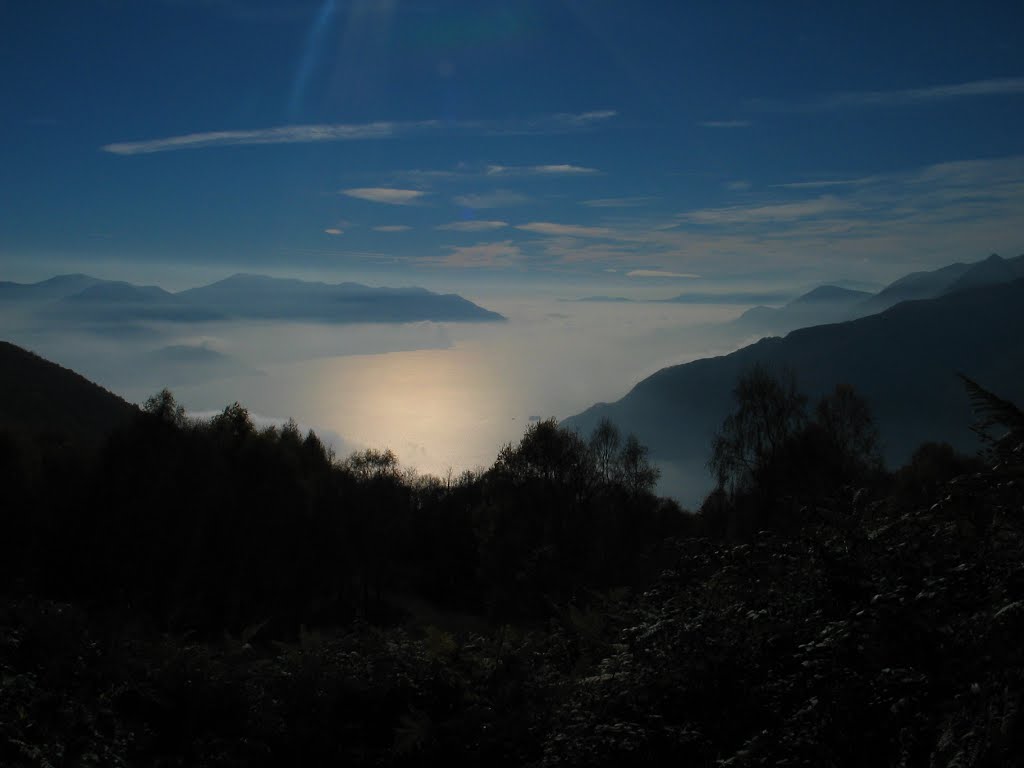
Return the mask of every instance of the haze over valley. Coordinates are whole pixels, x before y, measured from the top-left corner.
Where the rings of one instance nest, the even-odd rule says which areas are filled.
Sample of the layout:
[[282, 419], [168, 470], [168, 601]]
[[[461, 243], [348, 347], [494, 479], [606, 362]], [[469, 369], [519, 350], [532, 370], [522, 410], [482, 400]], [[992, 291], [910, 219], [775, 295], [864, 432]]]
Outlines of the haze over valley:
[[[190, 412], [214, 413], [236, 399], [270, 422], [282, 423], [290, 417], [315, 428], [342, 453], [362, 447], [392, 448], [406, 464], [425, 472], [461, 471], [488, 464], [503, 444], [516, 440], [531, 421], [551, 417], [564, 418], [600, 400], [624, 394], [639, 376], [674, 363], [731, 350], [737, 342], [729, 337], [709, 338], [700, 326], [730, 319], [738, 311], [733, 305], [644, 302], [633, 306], [609, 307], [550, 298], [495, 298], [456, 323], [433, 320], [429, 306], [415, 322], [344, 322], [343, 312], [320, 324], [290, 317], [262, 317], [255, 323], [211, 316], [224, 305], [186, 305], [189, 314], [152, 318], [150, 305], [120, 300], [92, 303], [85, 318], [67, 314], [67, 299], [41, 298], [12, 297], [16, 289], [0, 283], [0, 314], [10, 331], [10, 340], [82, 373], [138, 404], [163, 387], [170, 387]], [[155, 304], [164, 311], [176, 303], [165, 298]]]
[[[242, 276], [175, 293], [80, 275], [59, 277], [35, 284], [0, 283], [0, 312], [13, 341], [68, 366], [136, 403], [169, 386], [189, 412], [212, 417], [230, 401], [244, 402], [262, 424], [282, 424], [290, 418], [316, 430], [340, 456], [364, 448], [392, 449], [403, 464], [420, 472], [441, 475], [488, 466], [503, 445], [515, 442], [529, 425], [553, 417], [589, 434], [602, 416], [644, 439], [662, 473], [659, 490], [694, 508], [713, 487], [706, 458], [714, 431], [727, 412], [733, 380], [757, 360], [793, 369], [811, 392], [825, 392], [837, 383], [855, 383], [880, 418], [886, 458], [897, 467], [923, 439], [947, 441], [967, 450], [977, 445], [968, 428], [969, 408], [954, 373], [969, 371], [1014, 396], [1024, 364], [1017, 339], [1024, 326], [1020, 316], [984, 315], [999, 306], [1016, 307], [1024, 259], [994, 256], [903, 276], [874, 292], [829, 285], [818, 286], [774, 307], [744, 305], [756, 296], [691, 294], [623, 300], [589, 295], [585, 300], [494, 297], [487, 308], [458, 296], [409, 288], [397, 290]], [[863, 340], [831, 357], [832, 341], [812, 351], [788, 353], [799, 341], [778, 347], [754, 341], [803, 328], [851, 321], [881, 312], [886, 319]], [[730, 354], [722, 363], [720, 376], [644, 398], [647, 376], [681, 364]], [[932, 321], [903, 331], [903, 314], [885, 311], [901, 303], [942, 299]], [[978, 297], [960, 307], [948, 302], [965, 292]], [[931, 406], [918, 393], [924, 388], [938, 393]], [[627, 395], [620, 407], [591, 406]], [[1001, 285], [1016, 286], [998, 295], [985, 290]], [[879, 362], [895, 354], [879, 380]], [[848, 333], [822, 329], [823, 340]], [[915, 303], [906, 313], [933, 311]], [[973, 319], [969, 328], [959, 319], [966, 311]], [[981, 339], [1004, 345], [987, 349]], [[912, 393], [905, 402], [892, 392]]]

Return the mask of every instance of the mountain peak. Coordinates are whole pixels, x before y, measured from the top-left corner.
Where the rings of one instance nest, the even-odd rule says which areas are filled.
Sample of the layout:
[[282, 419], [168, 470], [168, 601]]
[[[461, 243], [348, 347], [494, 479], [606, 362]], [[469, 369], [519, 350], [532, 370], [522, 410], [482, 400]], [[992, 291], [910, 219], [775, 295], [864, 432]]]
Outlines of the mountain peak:
[[952, 284], [948, 288], [946, 292], [951, 293], [977, 287], [1009, 282], [1024, 276], [1024, 264], [1016, 260], [1006, 260], [995, 253], [984, 260], [974, 264]]
[[790, 302], [789, 306], [803, 304], [822, 303], [851, 302], [868, 298], [872, 294], [862, 291], [826, 284], [815, 288]]

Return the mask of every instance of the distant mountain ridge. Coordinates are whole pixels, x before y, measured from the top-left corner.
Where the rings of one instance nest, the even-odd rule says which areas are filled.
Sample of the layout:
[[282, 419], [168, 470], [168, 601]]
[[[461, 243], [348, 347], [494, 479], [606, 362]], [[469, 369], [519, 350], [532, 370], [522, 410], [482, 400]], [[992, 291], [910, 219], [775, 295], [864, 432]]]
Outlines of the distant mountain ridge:
[[872, 296], [869, 292], [857, 290], [827, 284], [818, 287], [802, 295], [790, 302], [788, 306], [798, 306], [825, 303], [851, 303]]
[[113, 323], [148, 321], [194, 322], [235, 319], [290, 320], [336, 323], [400, 323], [425, 321], [448, 322], [494, 322], [506, 319], [456, 294], [438, 294], [419, 287], [375, 288], [352, 282], [333, 284], [246, 274], [237, 274], [211, 284], [174, 293], [155, 286], [139, 286], [121, 281], [102, 280], [85, 275], [63, 275], [31, 285], [0, 281], [0, 302], [25, 306], [73, 320]]
[[7, 281], [0, 281], [0, 300], [12, 300], [16, 301], [25, 300], [62, 298], [84, 290], [104, 281], [84, 274], [68, 274], [56, 276], [33, 284], [24, 284]]
[[854, 307], [872, 297], [871, 293], [830, 285], [822, 285], [794, 299], [781, 307], [777, 308], [759, 305], [748, 310], [730, 324], [734, 327], [770, 333], [779, 333], [802, 327], [850, 319]]
[[911, 273], [894, 281], [874, 294], [829, 284], [820, 286], [790, 301], [781, 307], [754, 306], [725, 326], [744, 333], [758, 333], [764, 335], [782, 334], [796, 329], [851, 320], [881, 312], [903, 301], [929, 299], [972, 288], [1009, 282], [1024, 277], [1024, 256], [1006, 259], [994, 254], [979, 262], [963, 263], [959, 262], [936, 270]]
[[958, 262], [936, 270], [911, 273], [895, 281], [864, 302], [859, 309], [862, 316], [886, 309], [903, 301], [934, 298], [961, 290], [987, 285], [1003, 283], [1024, 277], [1024, 254], [1007, 260], [994, 253], [983, 261], [964, 263]]
[[[926, 440], [945, 440], [966, 451], [976, 446], [976, 437], [968, 430], [973, 418], [956, 371], [963, 372], [1009, 400], [1024, 401], [1024, 279], [955, 291], [936, 298], [902, 302], [883, 312], [855, 320], [794, 330], [784, 338], [770, 337], [726, 355], [666, 368], [641, 381], [623, 398], [612, 404], [598, 404], [565, 421], [586, 434], [605, 416], [637, 436], [667, 468], [665, 490], [692, 504], [712, 487], [706, 467], [712, 436], [732, 407], [732, 391], [738, 376], [756, 362], [793, 368], [803, 390], [813, 398], [826, 393], [839, 383], [851, 383], [870, 403], [880, 428], [887, 460], [894, 465], [902, 464], [917, 445]], [[964, 269], [951, 283], [968, 273]]]

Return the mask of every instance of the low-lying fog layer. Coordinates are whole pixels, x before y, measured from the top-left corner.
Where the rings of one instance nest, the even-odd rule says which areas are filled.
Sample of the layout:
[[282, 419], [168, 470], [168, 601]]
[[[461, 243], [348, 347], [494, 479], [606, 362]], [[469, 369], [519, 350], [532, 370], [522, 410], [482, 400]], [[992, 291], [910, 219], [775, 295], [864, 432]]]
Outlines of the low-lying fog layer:
[[320, 325], [296, 323], [233, 323], [145, 325], [128, 328], [45, 328], [9, 311], [2, 316], [10, 340], [80, 373], [136, 403], [167, 385], [192, 414], [210, 413], [236, 400], [262, 419], [284, 420], [291, 416], [332, 442], [340, 455], [361, 447], [391, 447], [403, 463], [430, 474], [490, 465], [502, 444], [518, 440], [532, 419], [571, 416], [596, 402], [618, 399], [642, 378], [664, 366], [730, 351], [743, 341], [707, 326], [736, 317], [745, 306], [573, 302], [537, 299], [493, 302], [487, 306], [507, 316], [510, 322], [497, 324], [423, 323], [392, 325]]

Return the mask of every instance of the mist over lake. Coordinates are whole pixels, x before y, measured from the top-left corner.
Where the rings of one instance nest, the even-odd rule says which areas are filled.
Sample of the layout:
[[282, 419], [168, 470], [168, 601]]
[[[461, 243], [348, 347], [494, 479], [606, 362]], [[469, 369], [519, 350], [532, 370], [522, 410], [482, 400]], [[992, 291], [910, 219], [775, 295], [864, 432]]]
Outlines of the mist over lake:
[[391, 448], [403, 463], [425, 473], [438, 474], [489, 465], [502, 445], [519, 439], [532, 419], [567, 417], [596, 402], [619, 399], [642, 377], [668, 365], [730, 351], [741, 343], [721, 337], [704, 326], [737, 317], [744, 305], [590, 302], [505, 297], [483, 303], [508, 318], [507, 323], [423, 323], [375, 325], [335, 325], [287, 322], [174, 324], [148, 324], [117, 332], [46, 327], [7, 310], [4, 316], [14, 341], [85, 375], [138, 404], [163, 387], [168, 387], [191, 414], [210, 414], [237, 400], [260, 417], [278, 422], [291, 418], [314, 429], [342, 455], [361, 447]]

